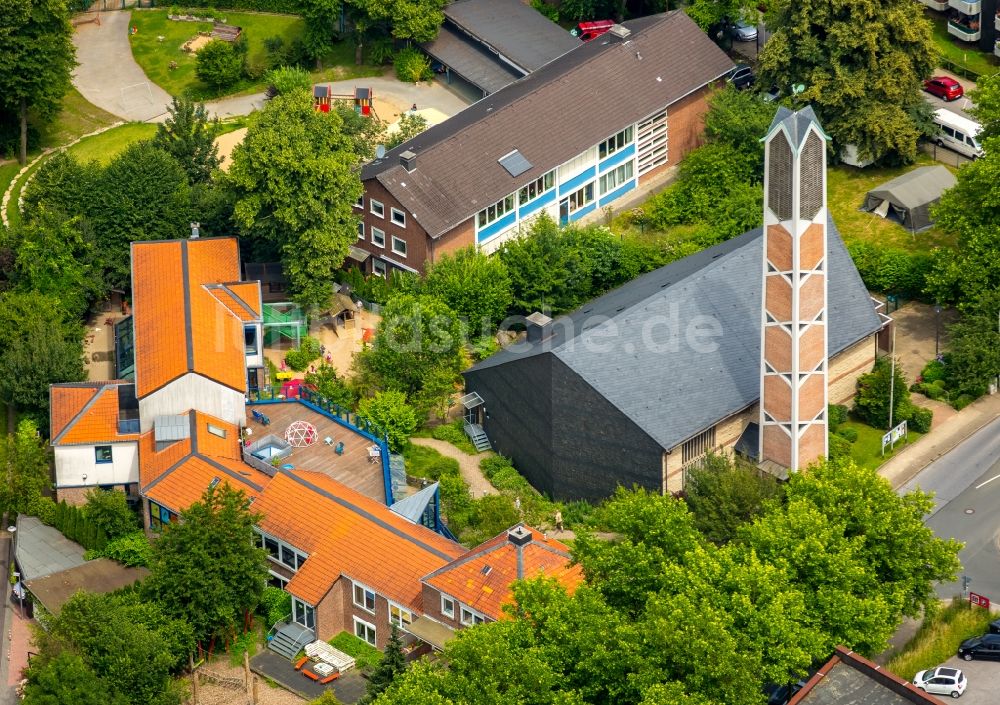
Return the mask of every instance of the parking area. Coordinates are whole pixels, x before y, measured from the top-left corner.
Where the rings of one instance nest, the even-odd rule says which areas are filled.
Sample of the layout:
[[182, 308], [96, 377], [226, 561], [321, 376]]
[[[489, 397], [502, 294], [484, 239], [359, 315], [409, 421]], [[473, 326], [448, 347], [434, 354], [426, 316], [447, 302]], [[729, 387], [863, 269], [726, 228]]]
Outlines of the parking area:
[[[1000, 662], [982, 660], [964, 661], [956, 655], [941, 665], [960, 669], [965, 673], [968, 683], [967, 689], [958, 701], [963, 705], [995, 705], [1000, 699]], [[946, 696], [937, 696], [946, 701], [951, 700]]]

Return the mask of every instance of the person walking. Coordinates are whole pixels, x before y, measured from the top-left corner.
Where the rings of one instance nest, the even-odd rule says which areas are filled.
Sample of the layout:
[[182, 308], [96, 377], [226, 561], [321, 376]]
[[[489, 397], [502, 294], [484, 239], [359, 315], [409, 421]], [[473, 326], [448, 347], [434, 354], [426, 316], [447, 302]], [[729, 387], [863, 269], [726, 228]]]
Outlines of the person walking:
[[556, 531], [563, 532], [563, 520], [561, 512], [559, 509], [557, 509], [554, 517], [555, 521], [555, 525]]

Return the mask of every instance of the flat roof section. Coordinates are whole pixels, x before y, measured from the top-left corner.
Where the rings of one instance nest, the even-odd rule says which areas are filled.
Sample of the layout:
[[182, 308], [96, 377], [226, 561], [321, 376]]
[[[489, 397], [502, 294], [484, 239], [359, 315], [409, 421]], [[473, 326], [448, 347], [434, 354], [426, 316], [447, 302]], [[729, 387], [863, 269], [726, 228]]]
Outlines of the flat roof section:
[[64, 604], [79, 590], [100, 594], [109, 593], [132, 584], [149, 576], [149, 569], [124, 566], [114, 561], [103, 558], [98, 558], [73, 568], [28, 581], [24, 584], [34, 597], [52, 614], [58, 614]]
[[423, 45], [424, 51], [432, 57], [449, 68], [454, 73], [489, 94], [494, 93], [521, 77], [515, 69], [506, 67], [493, 55], [476, 45], [474, 41], [465, 37], [460, 32], [443, 25], [436, 39]]
[[78, 544], [69, 540], [58, 530], [42, 523], [37, 517], [21, 515], [17, 518], [15, 541], [16, 546], [15, 558], [21, 572], [23, 581], [27, 582], [73, 568], [84, 564], [84, 548]]

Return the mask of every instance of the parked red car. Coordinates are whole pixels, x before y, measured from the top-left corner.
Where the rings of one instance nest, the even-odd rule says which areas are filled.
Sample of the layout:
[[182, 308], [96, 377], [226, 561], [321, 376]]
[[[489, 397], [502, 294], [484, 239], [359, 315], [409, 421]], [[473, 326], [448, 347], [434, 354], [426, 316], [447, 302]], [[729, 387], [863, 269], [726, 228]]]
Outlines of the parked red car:
[[924, 90], [946, 101], [952, 101], [964, 96], [964, 90], [961, 84], [954, 79], [946, 76], [936, 76], [924, 81]]

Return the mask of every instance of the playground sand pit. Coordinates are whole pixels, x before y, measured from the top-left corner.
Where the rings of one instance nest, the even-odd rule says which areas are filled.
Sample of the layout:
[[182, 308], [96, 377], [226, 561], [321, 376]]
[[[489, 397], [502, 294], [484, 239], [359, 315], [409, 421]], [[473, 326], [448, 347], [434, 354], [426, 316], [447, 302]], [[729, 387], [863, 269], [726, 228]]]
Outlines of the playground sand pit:
[[234, 148], [243, 141], [247, 132], [247, 128], [242, 128], [237, 130], [221, 135], [215, 139], [215, 143], [218, 148], [219, 155], [221, 160], [220, 165], [220, 169], [224, 171], [228, 171], [231, 161], [231, 154]]
[[[432, 108], [418, 109], [415, 114], [421, 116], [426, 120], [428, 127], [438, 124], [446, 120], [449, 116], [439, 110]], [[401, 116], [400, 114], [392, 123], [387, 126], [386, 134], [391, 135], [399, 130], [399, 123]], [[406, 113], [412, 113], [408, 109]]]
[[212, 36], [199, 35], [193, 38], [184, 44], [184, 49], [189, 52], [196, 53], [206, 45], [212, 41]]

